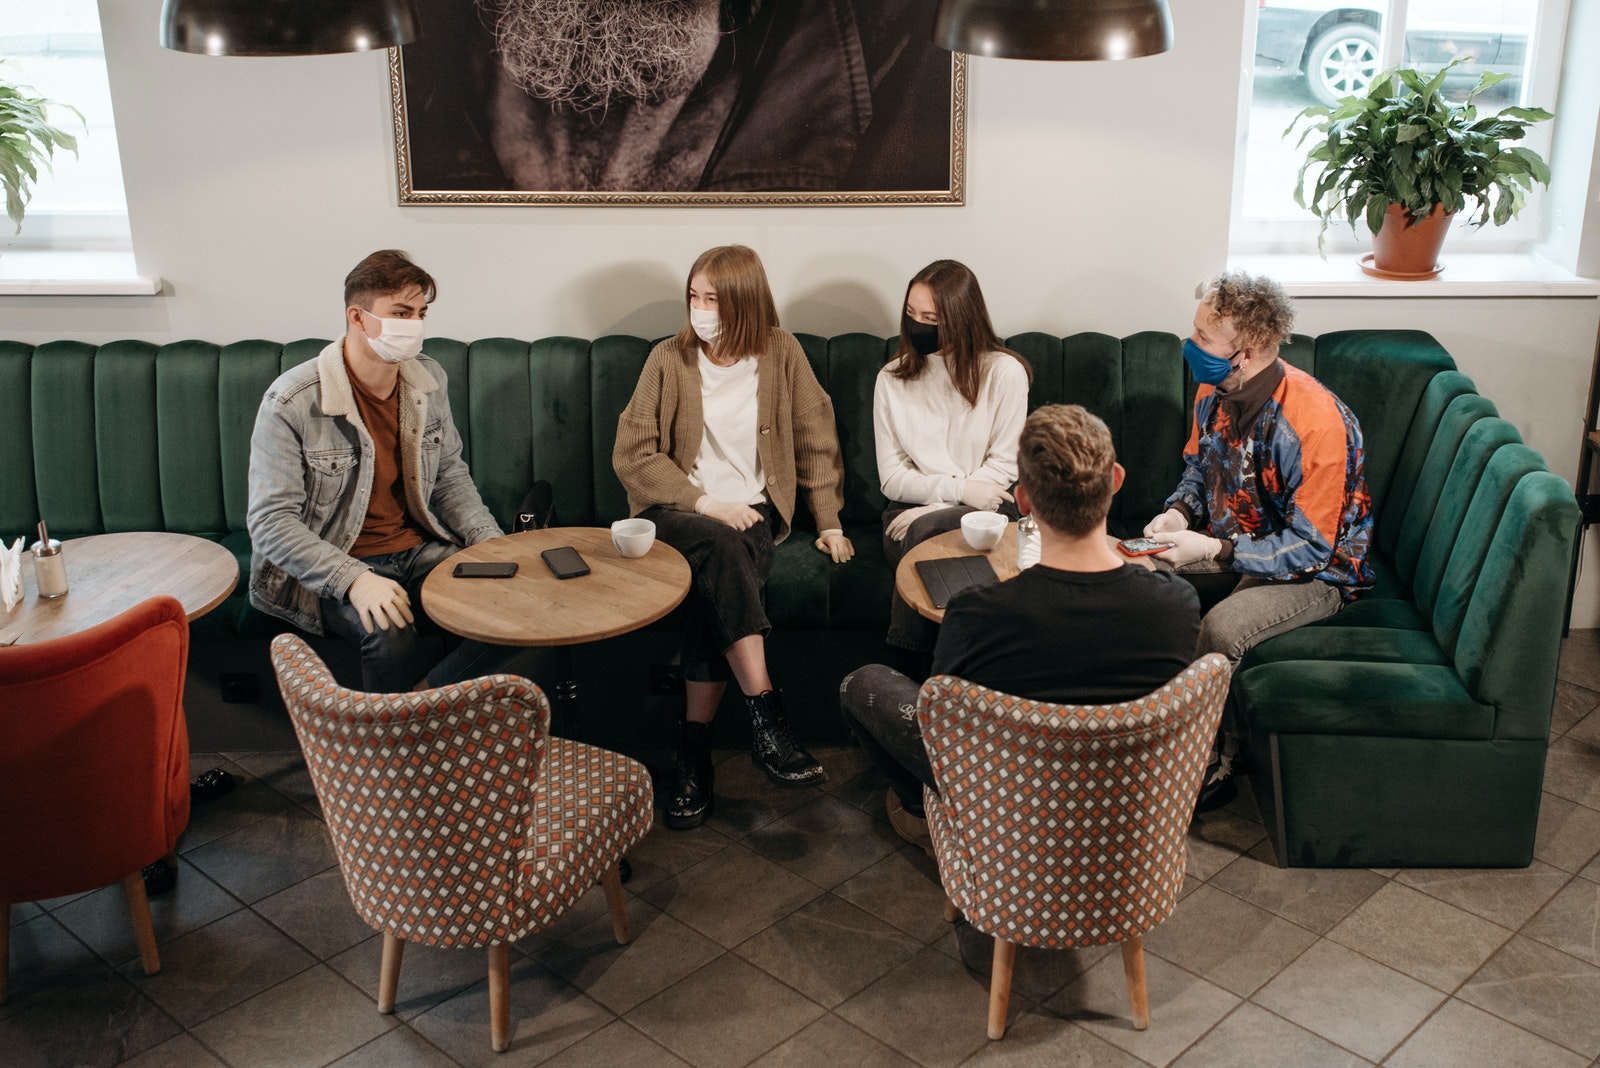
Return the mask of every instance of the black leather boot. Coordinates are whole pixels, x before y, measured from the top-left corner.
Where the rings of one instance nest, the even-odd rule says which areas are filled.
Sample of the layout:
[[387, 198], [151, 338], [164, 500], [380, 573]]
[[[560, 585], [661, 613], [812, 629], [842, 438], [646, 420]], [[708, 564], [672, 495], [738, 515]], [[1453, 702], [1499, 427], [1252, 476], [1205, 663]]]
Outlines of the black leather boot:
[[680, 746], [676, 757], [673, 788], [666, 805], [664, 820], [667, 826], [674, 829], [689, 829], [703, 824], [712, 809], [713, 767], [711, 757], [711, 724], [682, 720]]
[[752, 720], [751, 759], [776, 783], [783, 785], [809, 785], [823, 782], [827, 776], [820, 764], [794, 741], [787, 724], [779, 691], [768, 690], [756, 696], [742, 695]]

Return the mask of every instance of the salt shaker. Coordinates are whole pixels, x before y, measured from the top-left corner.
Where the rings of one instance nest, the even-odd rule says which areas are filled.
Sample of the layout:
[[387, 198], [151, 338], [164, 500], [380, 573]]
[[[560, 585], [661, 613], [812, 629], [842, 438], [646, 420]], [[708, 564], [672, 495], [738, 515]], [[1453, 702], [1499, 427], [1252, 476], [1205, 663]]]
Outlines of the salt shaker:
[[42, 520], [38, 525], [39, 540], [30, 547], [34, 559], [35, 575], [38, 593], [41, 598], [53, 598], [65, 595], [68, 591], [68, 582], [61, 542], [49, 538], [46, 525]]
[[1017, 565], [1020, 571], [1040, 562], [1041, 548], [1037, 525], [1030, 515], [1024, 515], [1019, 520], [1017, 526]]

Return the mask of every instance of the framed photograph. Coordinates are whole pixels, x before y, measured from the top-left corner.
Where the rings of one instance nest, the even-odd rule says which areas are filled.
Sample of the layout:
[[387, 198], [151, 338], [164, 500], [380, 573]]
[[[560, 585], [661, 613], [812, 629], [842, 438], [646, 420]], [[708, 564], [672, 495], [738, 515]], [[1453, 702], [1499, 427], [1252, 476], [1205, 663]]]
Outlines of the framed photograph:
[[964, 204], [966, 57], [939, 49], [930, 41], [937, 0], [419, 0], [420, 40], [389, 52], [399, 199], [402, 204], [837, 205]]

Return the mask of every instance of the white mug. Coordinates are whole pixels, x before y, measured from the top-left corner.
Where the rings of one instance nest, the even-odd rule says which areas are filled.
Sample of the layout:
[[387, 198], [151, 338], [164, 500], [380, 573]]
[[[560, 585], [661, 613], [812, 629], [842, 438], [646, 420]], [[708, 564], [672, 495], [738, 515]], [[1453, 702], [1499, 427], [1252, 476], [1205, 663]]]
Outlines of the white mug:
[[611, 525], [612, 542], [620, 555], [626, 558], [637, 558], [645, 556], [653, 544], [656, 534], [655, 525], [652, 521], [640, 518], [618, 520]]
[[998, 544], [1008, 524], [1007, 518], [997, 512], [975, 511], [962, 515], [961, 526], [963, 538], [970, 547], [981, 552], [988, 552]]

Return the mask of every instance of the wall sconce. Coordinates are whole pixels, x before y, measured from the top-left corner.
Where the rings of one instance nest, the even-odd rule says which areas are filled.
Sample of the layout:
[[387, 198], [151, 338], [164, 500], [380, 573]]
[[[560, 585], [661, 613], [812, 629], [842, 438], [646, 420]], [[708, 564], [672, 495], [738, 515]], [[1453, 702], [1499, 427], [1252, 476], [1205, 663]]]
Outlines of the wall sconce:
[[367, 51], [407, 44], [418, 37], [418, 20], [412, 0], [165, 0], [162, 11], [160, 38], [163, 48], [209, 55], [258, 56], [288, 56]]
[[935, 19], [934, 44], [951, 51], [998, 58], [1067, 61], [1123, 60], [1161, 53], [1173, 48], [1173, 31], [1166, 0], [942, 0]]

